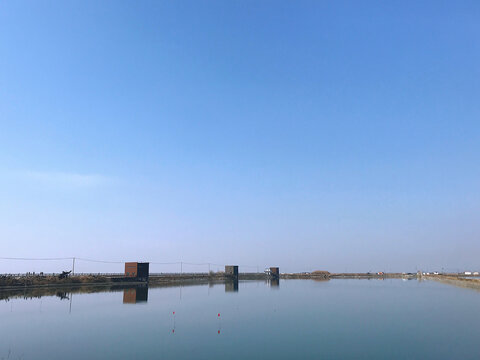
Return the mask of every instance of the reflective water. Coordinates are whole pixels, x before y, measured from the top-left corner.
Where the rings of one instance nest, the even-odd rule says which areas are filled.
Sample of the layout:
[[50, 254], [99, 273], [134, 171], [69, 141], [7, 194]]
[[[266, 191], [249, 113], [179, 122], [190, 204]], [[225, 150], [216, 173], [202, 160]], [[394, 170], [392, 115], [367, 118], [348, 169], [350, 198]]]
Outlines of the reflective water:
[[480, 359], [480, 292], [428, 281], [426, 282], [393, 280], [335, 280], [320, 282], [305, 280], [282, 280], [278, 283], [248, 282], [161, 288], [118, 289], [112, 292], [81, 294], [58, 291], [52, 295], [29, 299], [17, 297], [0, 301], [0, 359], [285, 359]]

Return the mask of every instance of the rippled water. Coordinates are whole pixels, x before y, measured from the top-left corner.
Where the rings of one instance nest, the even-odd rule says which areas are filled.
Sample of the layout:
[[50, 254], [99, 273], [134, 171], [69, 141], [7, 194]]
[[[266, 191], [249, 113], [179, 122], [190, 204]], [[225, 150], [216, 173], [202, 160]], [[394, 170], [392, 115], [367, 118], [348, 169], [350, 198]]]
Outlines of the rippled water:
[[0, 302], [0, 359], [264, 359], [480, 359], [480, 292], [428, 281], [427, 282], [392, 280], [335, 280], [320, 282], [305, 280], [281, 280], [278, 285], [261, 282], [245, 282], [224, 284], [142, 289], [131, 289], [89, 294], [65, 294], [59, 291], [57, 295], [31, 299], [13, 298]]

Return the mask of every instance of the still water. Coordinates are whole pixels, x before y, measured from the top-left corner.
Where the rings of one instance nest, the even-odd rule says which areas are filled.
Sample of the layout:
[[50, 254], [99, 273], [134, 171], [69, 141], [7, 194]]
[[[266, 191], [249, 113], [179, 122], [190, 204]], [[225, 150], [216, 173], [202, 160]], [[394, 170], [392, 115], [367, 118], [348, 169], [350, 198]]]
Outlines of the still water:
[[0, 302], [0, 359], [278, 359], [480, 359], [480, 292], [429, 281], [375, 280], [338, 280], [320, 282], [305, 280], [281, 280], [279, 284], [253, 281], [225, 284], [154, 288], [122, 289], [110, 292], [56, 294], [29, 299], [14, 297]]

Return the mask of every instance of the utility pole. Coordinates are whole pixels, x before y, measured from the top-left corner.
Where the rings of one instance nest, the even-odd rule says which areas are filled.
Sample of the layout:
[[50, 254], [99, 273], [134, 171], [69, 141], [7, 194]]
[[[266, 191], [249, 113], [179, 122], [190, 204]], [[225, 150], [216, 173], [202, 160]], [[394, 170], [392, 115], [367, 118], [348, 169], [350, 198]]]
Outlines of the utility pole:
[[210, 275], [210, 263], [208, 263], [208, 272]]
[[181, 274], [183, 274], [183, 262], [180, 262], [181, 266]]
[[72, 275], [75, 275], [75, 257], [73, 257], [72, 261], [73, 259], [72, 268]]

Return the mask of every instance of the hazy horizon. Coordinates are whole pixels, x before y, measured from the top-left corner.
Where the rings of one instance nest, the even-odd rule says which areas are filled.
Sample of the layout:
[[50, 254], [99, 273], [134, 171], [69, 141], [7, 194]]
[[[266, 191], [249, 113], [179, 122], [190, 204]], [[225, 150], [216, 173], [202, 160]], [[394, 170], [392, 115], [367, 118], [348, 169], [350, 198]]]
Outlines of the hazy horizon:
[[[37, 2], [3, 1], [0, 10], [0, 257], [40, 258], [75, 257], [116, 261], [188, 262], [280, 267], [281, 272], [324, 270], [336, 272], [480, 269], [480, 3], [476, 1], [441, 2], [267, 1], [141, 1], [101, 1]], [[63, 271], [71, 262], [29, 264], [0, 259], [0, 272]], [[121, 264], [78, 263], [77, 272], [122, 272]], [[177, 266], [158, 267], [152, 271], [177, 271]]]

